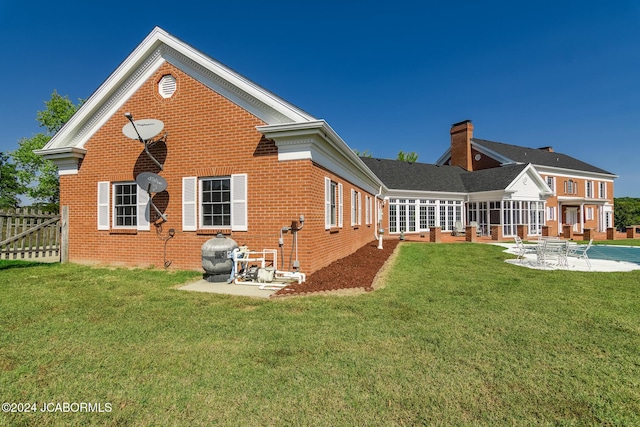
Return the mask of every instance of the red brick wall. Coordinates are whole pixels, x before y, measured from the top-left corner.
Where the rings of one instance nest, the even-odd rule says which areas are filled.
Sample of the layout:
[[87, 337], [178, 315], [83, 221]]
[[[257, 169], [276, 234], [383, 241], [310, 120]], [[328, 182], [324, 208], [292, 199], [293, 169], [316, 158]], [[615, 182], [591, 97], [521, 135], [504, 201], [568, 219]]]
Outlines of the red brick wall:
[[[182, 178], [186, 176], [210, 176], [248, 173], [248, 232], [227, 232], [239, 245], [246, 244], [253, 250], [278, 249], [279, 229], [298, 219], [301, 214], [305, 216], [304, 228], [298, 233], [298, 253], [302, 272], [309, 273], [346, 255], [373, 239], [373, 228], [363, 225], [356, 229], [350, 226], [350, 194], [351, 184], [307, 160], [277, 162], [277, 148], [273, 142], [266, 139], [254, 128], [264, 122], [169, 64], [165, 64], [84, 144], [87, 152], [76, 175], [61, 176], [61, 206], [69, 206], [69, 258], [71, 262], [112, 264], [134, 266], [162, 266], [164, 246], [152, 223], [150, 231], [136, 231], [126, 234], [97, 230], [97, 182], [102, 181], [132, 181], [139, 172], [148, 171], [159, 173], [169, 183], [166, 192], [155, 195], [154, 200], [167, 216], [167, 222], [162, 225], [162, 236], [172, 227], [176, 236], [167, 243], [167, 259], [172, 261], [171, 268], [201, 270], [201, 245], [213, 236], [211, 230], [182, 231]], [[147, 157], [141, 144], [124, 136], [121, 129], [127, 122], [124, 112], [131, 112], [135, 119], [153, 118], [162, 120], [168, 133], [166, 144], [156, 144], [151, 150], [164, 166], [163, 172]], [[324, 231], [324, 176], [328, 176], [344, 185], [344, 226], [341, 230]], [[165, 74], [171, 74], [177, 79], [177, 90], [171, 98], [165, 99], [158, 94], [157, 83]], [[292, 248], [292, 234], [285, 234], [285, 268]]]

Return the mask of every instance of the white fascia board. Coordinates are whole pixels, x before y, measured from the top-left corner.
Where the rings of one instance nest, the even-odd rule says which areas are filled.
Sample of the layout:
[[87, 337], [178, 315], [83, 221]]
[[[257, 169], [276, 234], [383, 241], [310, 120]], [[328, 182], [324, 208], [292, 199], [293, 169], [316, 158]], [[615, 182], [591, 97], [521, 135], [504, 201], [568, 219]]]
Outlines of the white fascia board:
[[560, 176], [570, 178], [595, 179], [602, 181], [613, 182], [613, 180], [619, 177], [618, 175], [584, 171], [553, 167], [549, 166], [541, 165], [534, 165], [537, 171], [541, 174], [552, 176]]
[[489, 202], [500, 201], [504, 199], [508, 199], [512, 193], [504, 190], [492, 190], [494, 191], [489, 191], [470, 193], [468, 197], [468, 202]]
[[605, 205], [610, 204], [610, 201], [606, 199], [597, 199], [581, 197], [563, 196], [558, 196], [557, 198], [558, 202], [562, 203], [566, 203], [583, 204], [581, 203], [592, 205]]
[[376, 194], [381, 186], [386, 189], [382, 182], [346, 144], [324, 120], [317, 120], [310, 122], [259, 126], [255, 128], [267, 138], [274, 141], [278, 149], [278, 161], [301, 160], [310, 160], [320, 165], [366, 191]]
[[449, 192], [421, 191], [415, 190], [389, 189], [385, 194], [385, 198], [421, 199], [448, 200], [466, 201], [467, 193]]
[[437, 165], [445, 165], [447, 159], [451, 157], [451, 148], [449, 147], [445, 152], [435, 163]]

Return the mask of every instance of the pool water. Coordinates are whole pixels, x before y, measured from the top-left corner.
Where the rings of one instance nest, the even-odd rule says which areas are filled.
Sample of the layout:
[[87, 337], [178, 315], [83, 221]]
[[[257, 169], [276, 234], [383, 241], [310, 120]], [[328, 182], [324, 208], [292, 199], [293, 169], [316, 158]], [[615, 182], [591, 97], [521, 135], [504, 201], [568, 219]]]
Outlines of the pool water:
[[621, 261], [631, 262], [633, 263], [640, 264], [640, 247], [617, 246], [603, 245], [594, 245], [589, 250], [587, 254], [590, 259], [597, 259]]

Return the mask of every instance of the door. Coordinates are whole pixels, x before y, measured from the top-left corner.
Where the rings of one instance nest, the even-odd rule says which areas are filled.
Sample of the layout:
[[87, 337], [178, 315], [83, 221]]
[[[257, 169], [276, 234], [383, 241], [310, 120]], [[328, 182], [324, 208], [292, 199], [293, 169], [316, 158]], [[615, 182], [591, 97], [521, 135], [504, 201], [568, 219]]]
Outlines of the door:
[[571, 225], [573, 225], [573, 231], [575, 232], [579, 232], [579, 226], [577, 208], [573, 207], [569, 208], [569, 206], [566, 210], [566, 224]]

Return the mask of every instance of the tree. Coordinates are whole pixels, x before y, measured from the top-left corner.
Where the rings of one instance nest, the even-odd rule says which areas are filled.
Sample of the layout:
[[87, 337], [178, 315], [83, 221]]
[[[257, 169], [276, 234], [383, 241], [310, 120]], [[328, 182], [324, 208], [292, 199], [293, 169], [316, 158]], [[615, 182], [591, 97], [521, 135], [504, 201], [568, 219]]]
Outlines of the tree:
[[18, 181], [17, 176], [16, 166], [9, 162], [9, 156], [3, 153], [0, 153], [0, 209], [8, 209], [17, 208], [19, 205], [19, 200], [18, 195], [22, 193], [23, 189]]
[[362, 152], [356, 149], [353, 149], [353, 151], [357, 156], [362, 157], [368, 158], [372, 158], [372, 153], [367, 149], [366, 149]]
[[24, 194], [32, 199], [35, 204], [57, 209], [59, 202], [59, 181], [55, 164], [35, 154], [33, 150], [41, 149], [64, 124], [69, 120], [82, 104], [82, 99], [76, 106], [67, 96], [63, 97], [54, 90], [50, 100], [45, 102], [46, 109], [37, 112], [36, 119], [47, 132], [37, 134], [30, 138], [22, 138], [19, 142], [19, 148], [11, 154], [16, 166], [18, 182], [25, 189]]
[[614, 199], [614, 215], [616, 227], [620, 230], [624, 230], [628, 226], [640, 224], [640, 199], [638, 198], [623, 197]]
[[415, 163], [416, 162], [418, 158], [418, 154], [414, 152], [405, 153], [404, 151], [400, 150], [397, 157], [397, 160], [403, 161], [411, 163]]

